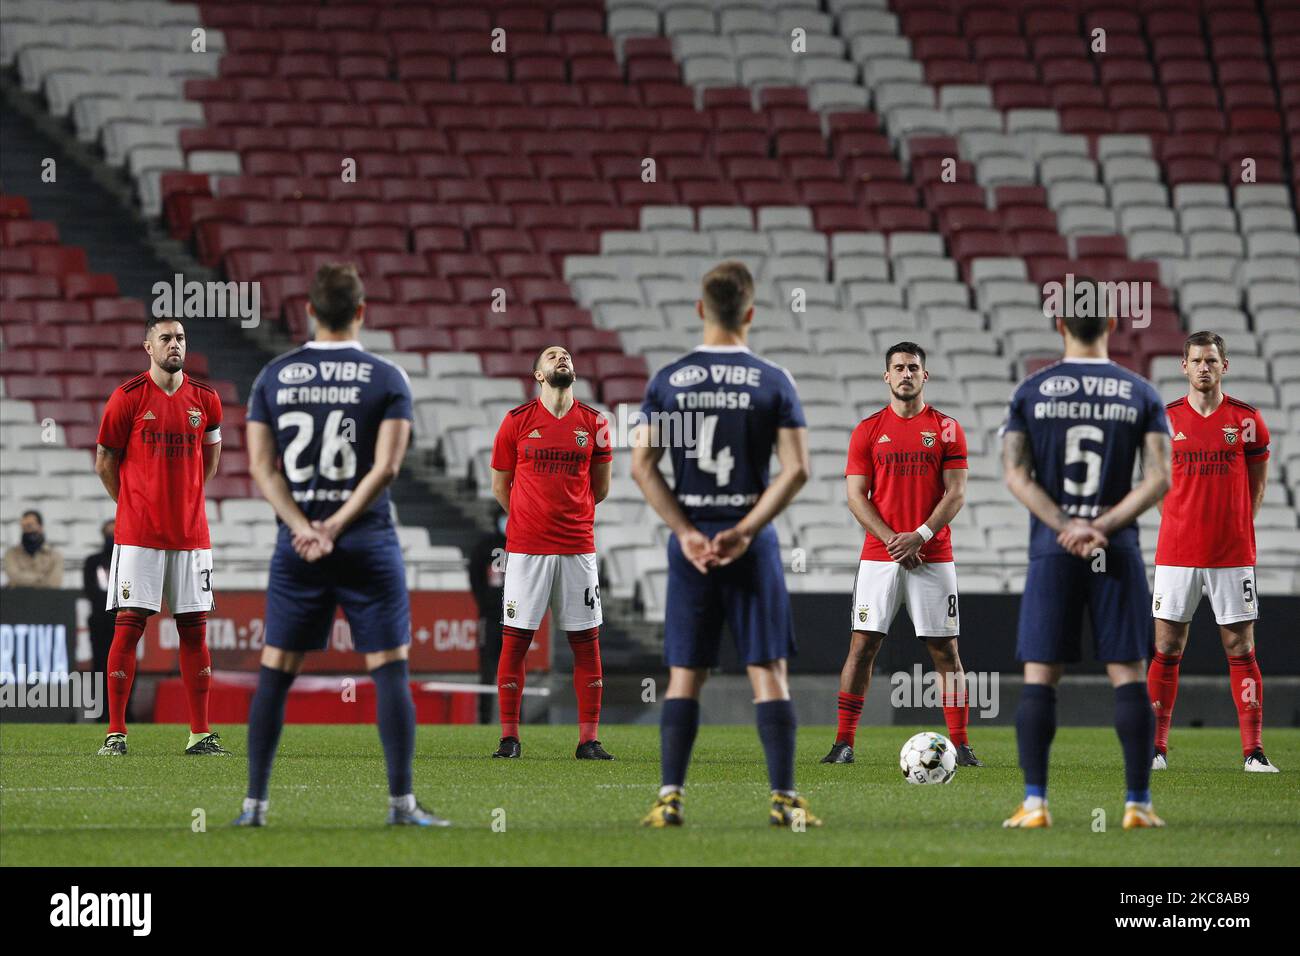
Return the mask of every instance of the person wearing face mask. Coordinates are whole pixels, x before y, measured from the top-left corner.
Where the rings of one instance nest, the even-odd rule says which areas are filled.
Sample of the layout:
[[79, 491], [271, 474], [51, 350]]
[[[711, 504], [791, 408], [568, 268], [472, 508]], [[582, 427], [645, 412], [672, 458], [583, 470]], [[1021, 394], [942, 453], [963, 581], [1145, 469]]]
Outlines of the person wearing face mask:
[[63, 556], [46, 542], [41, 514], [34, 510], [27, 510], [21, 516], [21, 543], [7, 550], [2, 561], [8, 587], [50, 588], [55, 589], [62, 587]]
[[[504, 596], [506, 529], [507, 514], [497, 506], [495, 510], [492, 530], [480, 536], [470, 554], [468, 570], [471, 588], [479, 613], [479, 673], [481, 684], [495, 685], [497, 668], [502, 646], [502, 631], [501, 612]], [[479, 723], [489, 724], [494, 720], [495, 697], [482, 693], [479, 697]]]
[[[83, 594], [89, 602], [91, 610], [88, 623], [89, 635], [92, 650], [93, 672], [106, 674], [109, 653], [114, 635], [116, 612], [105, 610], [113, 550], [115, 522], [111, 519], [102, 524], [103, 547], [86, 558], [83, 568]], [[108, 720], [106, 711], [101, 720]]]

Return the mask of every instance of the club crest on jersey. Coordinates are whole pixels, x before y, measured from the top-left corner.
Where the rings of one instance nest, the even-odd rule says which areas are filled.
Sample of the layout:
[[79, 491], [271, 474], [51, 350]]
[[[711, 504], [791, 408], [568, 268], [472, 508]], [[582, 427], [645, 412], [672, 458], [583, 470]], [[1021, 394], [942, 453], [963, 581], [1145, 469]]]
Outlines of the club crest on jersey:
[[1223, 429], [1225, 441], [1229, 445], [1234, 445], [1237, 443], [1240, 429], [1234, 426], [1224, 426]]
[[506, 604], [505, 613], [507, 618], [514, 619], [517, 614], [517, 601], [508, 601]]
[[869, 615], [869, 605], [859, 605], [857, 608], [857, 621], [864, 624], [867, 622]]
[[200, 426], [202, 419], [202, 413], [200, 409], [194, 408], [189, 408], [187, 411], [188, 420], [190, 427], [196, 428]]
[[128, 581], [123, 581], [121, 584], [121, 596], [122, 600], [129, 600], [130, 596], [131, 583]]
[[589, 439], [589, 432], [582, 429], [574, 429], [576, 445], [581, 448], [586, 447]]
[[933, 432], [927, 432], [923, 431], [920, 433], [924, 447], [933, 447], [935, 444], [937, 433]]

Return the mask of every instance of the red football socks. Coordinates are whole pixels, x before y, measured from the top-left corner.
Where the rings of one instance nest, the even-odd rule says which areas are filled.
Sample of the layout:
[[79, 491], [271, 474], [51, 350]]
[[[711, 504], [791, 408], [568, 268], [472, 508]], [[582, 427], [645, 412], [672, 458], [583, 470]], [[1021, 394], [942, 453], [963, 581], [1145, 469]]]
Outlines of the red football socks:
[[502, 647], [498, 664], [497, 679], [502, 737], [519, 738], [520, 707], [525, 680], [525, 659], [533, 638], [533, 631], [504, 625], [502, 635]]
[[139, 612], [125, 609], [117, 611], [113, 640], [108, 654], [106, 679], [108, 695], [109, 723], [108, 733], [126, 733], [126, 710], [136, 669], [136, 648], [145, 627], [146, 617]]
[[[954, 674], [954, 690], [950, 692], [945, 688], [942, 699], [944, 716], [950, 739], [955, 746], [968, 745], [968, 717], [969, 711], [965, 679], [955, 680]], [[945, 674], [944, 684], [950, 683]]]
[[1261, 748], [1263, 707], [1262, 676], [1253, 650], [1244, 655], [1237, 657], [1229, 657], [1230, 679], [1234, 697], [1234, 704], [1237, 710], [1243, 755], [1248, 756], [1255, 750]]
[[1156, 718], [1156, 726], [1154, 742], [1157, 749], [1167, 751], [1169, 734], [1178, 687], [1180, 654], [1166, 654], [1156, 651], [1153, 655], [1147, 676], [1148, 693]]
[[585, 743], [597, 738], [603, 690], [603, 678], [599, 645], [599, 626], [587, 630], [566, 632], [574, 657], [573, 682], [578, 705], [579, 733], [579, 743]]
[[854, 745], [856, 730], [866, 697], [847, 693], [840, 691], [837, 697], [837, 709], [838, 721], [836, 743], [844, 743], [850, 746]]
[[188, 702], [190, 721], [190, 733], [195, 734], [205, 734], [210, 732], [208, 720], [208, 706], [211, 683], [211, 657], [206, 641], [207, 610], [174, 615], [179, 634], [179, 657], [180, 671]]

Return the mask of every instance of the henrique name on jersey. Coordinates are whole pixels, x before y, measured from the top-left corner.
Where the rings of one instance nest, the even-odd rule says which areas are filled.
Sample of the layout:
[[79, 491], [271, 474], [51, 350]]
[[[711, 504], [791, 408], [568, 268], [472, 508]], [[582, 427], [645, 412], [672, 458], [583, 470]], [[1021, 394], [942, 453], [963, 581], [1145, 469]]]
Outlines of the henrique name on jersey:
[[[371, 380], [373, 364], [350, 361], [322, 361], [318, 365], [305, 362], [298, 362], [286, 366], [279, 371], [277, 379], [283, 387], [276, 389], [276, 405], [309, 404], [320, 403], [332, 405], [345, 404], [359, 404], [362, 400], [362, 390], [360, 384], [368, 384]], [[334, 385], [324, 384], [332, 381], [361, 383], [356, 385]], [[305, 384], [315, 380], [318, 376], [323, 384], [315, 385]]]

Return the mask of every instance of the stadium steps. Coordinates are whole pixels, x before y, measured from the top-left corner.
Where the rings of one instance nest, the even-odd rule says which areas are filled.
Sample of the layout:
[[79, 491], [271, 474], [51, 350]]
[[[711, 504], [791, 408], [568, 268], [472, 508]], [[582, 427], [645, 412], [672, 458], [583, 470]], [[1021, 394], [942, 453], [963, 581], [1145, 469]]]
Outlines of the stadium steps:
[[[64, 241], [82, 246], [94, 270], [116, 276], [122, 295], [152, 302], [152, 284], [181, 272], [188, 280], [204, 281], [221, 279], [218, 273], [201, 265], [191, 254], [188, 245], [171, 238], [157, 223], [140, 216], [127, 178], [78, 141], [72, 131], [51, 118], [38, 101], [0, 73], [0, 91], [6, 107], [0, 115], [0, 132], [6, 145], [0, 156], [0, 179], [9, 191], [29, 198], [34, 217], [55, 222]], [[486, 502], [472, 501], [467, 513], [432, 469], [419, 467], [419, 449], [411, 449], [407, 467], [392, 490], [402, 524], [426, 527], [432, 545], [462, 546], [465, 541], [491, 526]], [[276, 355], [294, 348], [296, 343], [278, 331], [278, 323], [264, 322], [254, 329], [244, 329], [234, 320], [204, 324], [197, 346], [207, 356], [211, 368], [235, 384], [240, 396], [247, 396], [261, 367]], [[56, 158], [57, 182], [48, 185], [40, 180], [41, 161], [45, 156]]]
[[[153, 299], [152, 285], [179, 273], [192, 280], [205, 281], [218, 277], [198, 264], [183, 247], [137, 214], [128, 181], [80, 144], [71, 132], [52, 120], [35, 100], [5, 78], [0, 83], [6, 108], [0, 116], [0, 133], [6, 145], [0, 156], [0, 178], [10, 191], [27, 197], [34, 217], [55, 223], [64, 242], [83, 247], [93, 271], [115, 276], [122, 296], [140, 299], [148, 306]], [[248, 338], [233, 321], [206, 323], [193, 333], [195, 348], [206, 355], [215, 377], [232, 381], [241, 396], [247, 395], [258, 370], [273, 355], [250, 350]], [[41, 182], [41, 162], [46, 156], [56, 159], [57, 182]], [[261, 349], [274, 348], [264, 340]]]
[[438, 476], [429, 474], [427, 467], [420, 464], [421, 450], [413, 447], [408, 453], [406, 465], [390, 489], [390, 495], [403, 524], [423, 526], [428, 530], [430, 545], [461, 547], [490, 529], [490, 521], [485, 515], [475, 514], [476, 509], [467, 508], [464, 501], [439, 489]]

